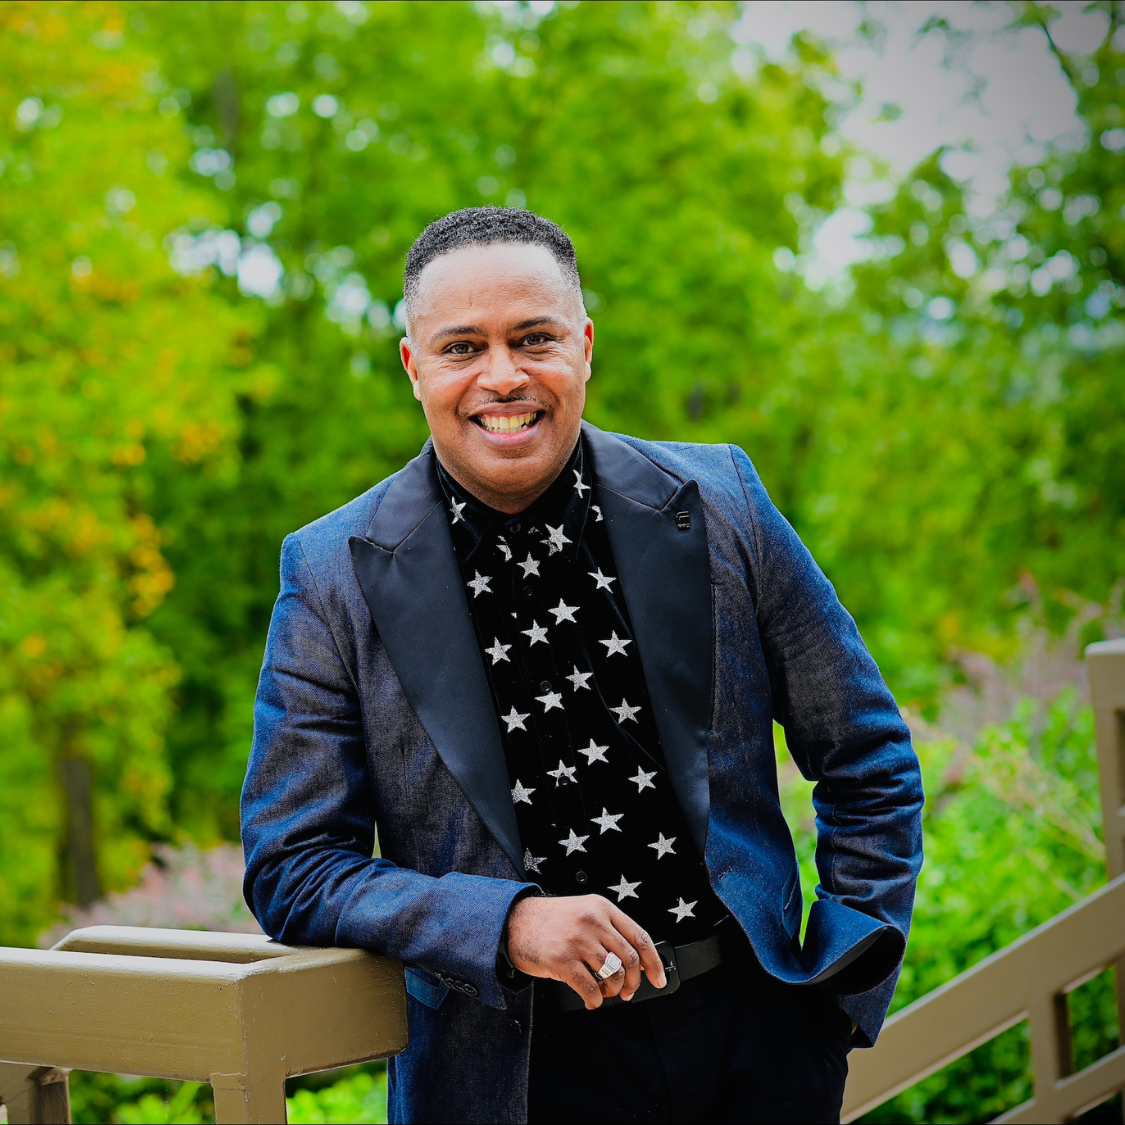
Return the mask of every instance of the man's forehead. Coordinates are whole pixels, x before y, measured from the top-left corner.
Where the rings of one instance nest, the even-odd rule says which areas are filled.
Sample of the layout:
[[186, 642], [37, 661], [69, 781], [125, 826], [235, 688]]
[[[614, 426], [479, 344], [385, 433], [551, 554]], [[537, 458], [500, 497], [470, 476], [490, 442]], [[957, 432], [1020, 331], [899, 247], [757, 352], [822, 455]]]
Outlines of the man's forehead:
[[432, 259], [419, 274], [418, 285], [420, 303], [435, 299], [443, 301], [478, 294], [483, 298], [488, 292], [531, 287], [541, 290], [558, 290], [565, 292], [571, 288], [558, 261], [547, 248], [535, 244], [494, 243], [461, 247]]

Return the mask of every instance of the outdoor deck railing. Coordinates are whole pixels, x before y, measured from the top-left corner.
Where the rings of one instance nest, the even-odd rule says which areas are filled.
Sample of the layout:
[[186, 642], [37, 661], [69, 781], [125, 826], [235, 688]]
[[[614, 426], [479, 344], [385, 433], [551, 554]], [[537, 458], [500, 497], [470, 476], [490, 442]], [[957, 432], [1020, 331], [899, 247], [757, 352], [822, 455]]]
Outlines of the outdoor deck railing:
[[209, 1082], [213, 1088], [217, 1122], [285, 1122], [285, 1078], [385, 1057], [405, 1049], [408, 1037], [403, 969], [399, 962], [353, 949], [310, 949], [282, 946], [261, 936], [127, 927], [96, 926], [74, 931], [52, 950], [0, 949], [0, 1085], [10, 1122], [69, 1122], [67, 1071], [77, 1069]]
[[[0, 949], [0, 1059], [0, 1096], [11, 1123], [69, 1121], [68, 1069], [120, 1072], [212, 1083], [217, 1122], [284, 1122], [284, 1078], [385, 1057], [403, 1050], [408, 1039], [403, 971], [400, 963], [356, 950], [290, 948], [256, 936], [120, 927], [92, 927], [72, 932], [52, 950]], [[1025, 1019], [1029, 1021], [1035, 1097], [997, 1120], [1007, 1122], [1063, 1123], [1125, 1088], [1125, 1045], [1075, 1073], [1066, 995], [1114, 963], [1125, 968], [1125, 644], [1125, 639], [1088, 646], [1087, 657], [1097, 728], [1099, 769], [1110, 884], [890, 1018], [873, 1050], [853, 1052], [842, 1120], [855, 1118]], [[1118, 972], [1118, 1011], [1124, 1013], [1125, 972]]]
[[1067, 994], [1116, 963], [1118, 1014], [1124, 1013], [1125, 959], [1125, 639], [1089, 645], [1086, 651], [1096, 729], [1109, 884], [890, 1018], [873, 1050], [852, 1052], [842, 1120], [851, 1121], [1025, 1019], [1029, 1022], [1034, 1098], [996, 1119], [1002, 1123], [1065, 1123], [1125, 1088], [1125, 1045], [1075, 1073]]

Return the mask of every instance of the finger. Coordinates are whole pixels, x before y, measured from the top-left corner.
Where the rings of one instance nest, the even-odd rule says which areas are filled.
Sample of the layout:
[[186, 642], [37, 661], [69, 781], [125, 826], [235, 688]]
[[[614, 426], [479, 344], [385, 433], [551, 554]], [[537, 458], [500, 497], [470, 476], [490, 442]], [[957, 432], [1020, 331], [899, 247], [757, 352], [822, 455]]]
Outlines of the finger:
[[[585, 901], [586, 910], [583, 920], [585, 939], [579, 951], [590, 971], [597, 978], [602, 996], [617, 996], [632, 978], [632, 987], [629, 992], [629, 998], [639, 985], [641, 977], [639, 955], [613, 923], [614, 906], [601, 896], [591, 895]], [[598, 974], [604, 965], [607, 952], [613, 952], [621, 961], [624, 969], [602, 981]]]
[[[618, 996], [627, 984], [628, 966], [632, 965], [634, 975], [639, 982], [639, 958], [634, 949], [615, 931], [607, 927], [604, 944], [598, 947], [592, 958], [592, 970], [599, 979], [603, 996]], [[600, 974], [607, 958], [612, 952], [622, 964], [614, 974], [603, 978]]]
[[623, 967], [618, 973], [606, 980], [605, 984], [610, 987], [609, 995], [620, 995], [626, 1000], [631, 999], [641, 982], [642, 970], [640, 957], [637, 951], [616, 928], [608, 927], [603, 939], [606, 950], [615, 953], [622, 963]]
[[662, 962], [648, 933], [622, 911], [610, 904], [611, 918], [615, 927], [629, 944], [636, 950], [643, 970], [654, 987], [662, 989], [666, 986], [667, 980]]
[[584, 960], [575, 960], [567, 963], [563, 980], [580, 996], [588, 1010], [593, 1010], [599, 1007], [604, 999], [600, 983], [591, 973]]

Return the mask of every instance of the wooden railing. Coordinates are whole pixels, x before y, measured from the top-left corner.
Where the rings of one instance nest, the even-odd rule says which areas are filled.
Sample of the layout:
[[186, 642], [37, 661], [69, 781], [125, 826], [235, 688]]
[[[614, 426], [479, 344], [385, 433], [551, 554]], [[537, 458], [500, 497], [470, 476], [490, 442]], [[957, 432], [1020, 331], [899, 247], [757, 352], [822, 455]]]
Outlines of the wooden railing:
[[1086, 652], [1097, 731], [1099, 773], [1110, 884], [891, 1017], [873, 1050], [852, 1052], [842, 1120], [849, 1122], [1027, 1018], [1030, 1030], [1034, 1097], [996, 1120], [1003, 1122], [1063, 1123], [1125, 1089], [1125, 1045], [1075, 1074], [1067, 994], [1116, 962], [1119, 1017], [1125, 1011], [1125, 790], [1125, 639], [1089, 645]]
[[123, 927], [96, 926], [72, 932], [51, 951], [0, 948], [0, 1084], [9, 1122], [69, 1122], [66, 1076], [70, 1068], [209, 1082], [213, 1088], [217, 1122], [285, 1122], [284, 1080], [288, 1077], [386, 1057], [404, 1049], [407, 1043], [406, 997], [401, 963], [353, 949], [308, 949], [283, 946], [259, 936]]

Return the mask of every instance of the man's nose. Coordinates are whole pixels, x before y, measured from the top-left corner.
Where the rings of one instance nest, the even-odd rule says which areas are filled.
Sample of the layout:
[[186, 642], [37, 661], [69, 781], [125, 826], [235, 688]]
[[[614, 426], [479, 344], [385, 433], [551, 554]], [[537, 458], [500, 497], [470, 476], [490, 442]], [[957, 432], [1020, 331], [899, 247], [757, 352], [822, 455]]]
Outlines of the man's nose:
[[530, 382], [529, 376], [520, 369], [520, 355], [509, 347], [489, 347], [485, 356], [483, 369], [477, 380], [480, 387], [500, 395], [509, 395]]

